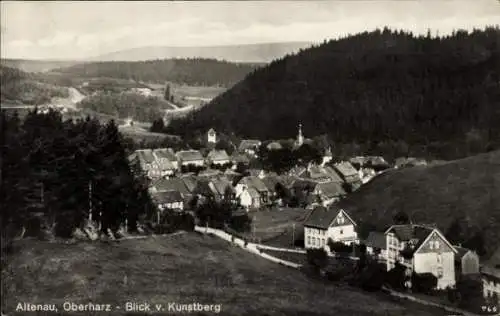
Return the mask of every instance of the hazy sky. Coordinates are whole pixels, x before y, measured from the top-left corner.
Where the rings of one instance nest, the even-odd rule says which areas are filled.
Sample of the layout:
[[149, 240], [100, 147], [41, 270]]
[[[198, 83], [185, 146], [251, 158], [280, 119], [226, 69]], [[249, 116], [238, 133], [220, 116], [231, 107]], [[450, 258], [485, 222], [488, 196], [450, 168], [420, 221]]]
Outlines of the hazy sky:
[[459, 28], [465, 29], [500, 24], [500, 2], [496, 0], [460, 0], [454, 1], [440, 0], [402, 1], [331, 1], [251, 1], [129, 2], [81, 2], [59, 1], [55, 2], [1, 1], [1, 57], [18, 58], [57, 59], [85, 58], [124, 49], [145, 46], [205, 46], [267, 42], [294, 41], [322, 41], [327, 38], [335, 38], [340, 35], [359, 32], [385, 26], [417, 32], [425, 32], [428, 28], [443, 35]]

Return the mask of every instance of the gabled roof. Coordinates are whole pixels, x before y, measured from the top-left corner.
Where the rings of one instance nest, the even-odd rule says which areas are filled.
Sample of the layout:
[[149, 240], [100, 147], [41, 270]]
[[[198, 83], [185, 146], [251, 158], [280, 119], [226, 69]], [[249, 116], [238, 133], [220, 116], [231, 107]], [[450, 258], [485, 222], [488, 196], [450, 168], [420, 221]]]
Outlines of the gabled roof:
[[251, 168], [253, 169], [248, 169], [247, 171], [250, 176], [254, 176], [257, 177], [262, 173], [263, 173], [263, 169], [257, 169]]
[[229, 181], [225, 180], [221, 178], [216, 178], [218, 179], [213, 179], [212, 182], [214, 186], [218, 193], [222, 196], [224, 196], [226, 192], [227, 189], [231, 190], [231, 192], [234, 192], [234, 189]]
[[231, 161], [234, 163], [242, 163], [246, 164], [250, 163], [250, 159], [247, 155], [238, 153], [233, 153], [232, 158], [231, 156]]
[[181, 193], [178, 191], [168, 191], [164, 192], [157, 192], [152, 194], [152, 198], [156, 203], [160, 204], [173, 203], [178, 202], [182, 202], [183, 200]]
[[332, 167], [328, 166], [324, 166], [323, 169], [324, 171], [329, 177], [332, 182], [343, 183], [344, 181], [339, 175]]
[[386, 237], [384, 233], [382, 232], [370, 232], [367, 238], [364, 243], [368, 247], [383, 249], [387, 249], [386, 241]]
[[358, 172], [357, 171], [352, 165], [351, 163], [346, 161], [342, 161], [342, 162], [334, 164], [335, 168], [344, 178], [348, 177], [359, 176]]
[[176, 157], [175, 153], [172, 148], [159, 148], [154, 150], [153, 149], [153, 154], [158, 158], [162, 158], [167, 159], [173, 162], [173, 161], [177, 161], [177, 157]]
[[156, 162], [155, 158], [151, 149], [143, 149], [135, 151], [140, 162], [142, 163], [151, 164]]
[[199, 151], [195, 150], [187, 150], [185, 151], [181, 151], [177, 152], [176, 156], [181, 160], [185, 162], [189, 161], [193, 161], [204, 160], [203, 156], [202, 155]]
[[169, 179], [160, 179], [154, 182], [152, 186], [154, 186], [158, 192], [176, 191], [180, 192], [183, 196], [190, 193], [189, 192], [184, 182], [184, 181], [179, 178], [171, 178]]
[[283, 147], [279, 142], [275, 141], [274, 141], [270, 143], [265, 147], [269, 150], [279, 150], [283, 148]]
[[230, 160], [230, 158], [225, 150], [217, 150], [213, 149], [215, 150], [210, 151], [207, 156], [207, 159], [211, 161], [217, 161]]
[[215, 130], [212, 128], [210, 128], [207, 133], [211, 134], [215, 133]]
[[471, 252], [471, 250], [460, 246], [453, 246], [453, 248], [457, 251], [455, 255], [455, 260], [456, 262], [460, 262], [465, 255], [469, 252]]
[[249, 176], [242, 178], [240, 181], [240, 183], [246, 184], [249, 188], [253, 188], [259, 192], [267, 192], [269, 191], [266, 186], [262, 181], [262, 180], [255, 176]]
[[267, 176], [260, 180], [266, 185], [266, 186], [270, 192], [275, 192], [276, 190], [276, 184], [280, 182], [277, 176]]
[[338, 210], [330, 208], [330, 209], [326, 208], [322, 206], [317, 206], [312, 210], [303, 226], [318, 228], [326, 230], [330, 225], [336, 217], [338, 213]]
[[197, 185], [198, 180], [196, 176], [192, 175], [186, 175], [188, 176], [183, 176], [180, 178], [184, 183], [185, 187], [186, 187], [188, 192], [191, 193], [194, 191]]
[[255, 189], [251, 187], [249, 187], [246, 191], [248, 192], [252, 199], [259, 199], [260, 197], [260, 196], [259, 192]]
[[242, 140], [238, 148], [239, 151], [244, 151], [250, 149], [254, 149], [258, 148], [261, 144], [261, 141], [257, 140], [253, 140], [247, 139], [249, 140]]
[[328, 198], [333, 198], [341, 196], [346, 194], [345, 190], [342, 187], [339, 183], [335, 182], [326, 182], [324, 183], [318, 183], [315, 188], [315, 190], [320, 191], [321, 191], [321, 195]]
[[198, 177], [214, 177], [222, 174], [222, 171], [215, 169], [206, 169], [199, 172]]
[[215, 197], [220, 194], [219, 193], [215, 187], [212, 181], [205, 179], [200, 179], [198, 182], [196, 187], [194, 191], [195, 194], [199, 194], [205, 196], [211, 196]]

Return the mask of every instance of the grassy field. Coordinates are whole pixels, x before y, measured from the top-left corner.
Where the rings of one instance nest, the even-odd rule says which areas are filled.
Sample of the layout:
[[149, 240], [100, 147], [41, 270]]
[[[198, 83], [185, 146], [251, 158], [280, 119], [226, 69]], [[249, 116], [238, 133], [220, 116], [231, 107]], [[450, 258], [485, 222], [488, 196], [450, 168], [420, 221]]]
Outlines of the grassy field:
[[[395, 300], [380, 294], [369, 294], [350, 288], [345, 288], [311, 279], [300, 272], [271, 262], [242, 250], [214, 237], [189, 233], [170, 237], [152, 237], [148, 239], [122, 241], [117, 243], [81, 243], [72, 245], [25, 240], [16, 244], [17, 252], [10, 260], [9, 264], [2, 272], [2, 307], [10, 316], [18, 302], [45, 303], [60, 306], [67, 301], [78, 303], [92, 302], [122, 306], [128, 301], [164, 304], [170, 302], [187, 303], [198, 302], [203, 303], [222, 304], [221, 315], [417, 315], [445, 315], [440, 310]], [[121, 311], [114, 311], [116, 315], [125, 314]]]
[[[247, 235], [247, 237], [260, 239], [265, 244], [271, 243], [278, 239], [279, 241], [278, 245], [289, 248], [292, 244], [292, 233], [294, 223], [296, 232], [300, 232], [303, 226], [303, 223], [308, 213], [305, 209], [299, 208], [286, 208], [284, 209], [272, 209], [253, 212], [249, 215], [253, 218], [252, 226], [253, 224], [252, 230]], [[286, 241], [282, 240], [284, 235], [289, 237]]]

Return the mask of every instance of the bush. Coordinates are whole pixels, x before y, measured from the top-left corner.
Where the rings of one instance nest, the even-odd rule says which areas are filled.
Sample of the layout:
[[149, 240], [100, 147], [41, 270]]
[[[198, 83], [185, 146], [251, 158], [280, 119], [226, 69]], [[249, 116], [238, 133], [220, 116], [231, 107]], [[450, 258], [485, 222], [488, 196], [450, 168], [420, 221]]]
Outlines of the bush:
[[406, 267], [405, 267], [399, 263], [396, 263], [396, 266], [392, 269], [387, 272], [386, 280], [386, 284], [393, 288], [393, 289], [400, 290], [405, 289], [406, 273]]
[[459, 297], [459, 307], [470, 311], [476, 313], [483, 313], [482, 307], [488, 305], [486, 300], [483, 296], [483, 286], [481, 278], [472, 276], [470, 277], [463, 277], [457, 282], [456, 287]]
[[386, 280], [386, 276], [387, 272], [384, 264], [380, 263], [373, 262], [365, 267], [361, 272], [358, 281], [359, 286], [363, 289], [367, 291], [379, 291], [384, 284]]
[[320, 269], [324, 268], [328, 263], [328, 255], [324, 249], [308, 249], [307, 252], [307, 261], [310, 265], [319, 270]]
[[330, 239], [329, 238], [328, 245], [331, 251], [337, 253], [341, 255], [347, 255], [351, 253], [352, 251], [352, 246], [349, 246], [341, 242], [335, 242]]
[[421, 274], [413, 273], [411, 278], [412, 284], [412, 289], [417, 292], [426, 294], [430, 294], [437, 286], [438, 280], [436, 276], [435, 276], [431, 273], [423, 273]]

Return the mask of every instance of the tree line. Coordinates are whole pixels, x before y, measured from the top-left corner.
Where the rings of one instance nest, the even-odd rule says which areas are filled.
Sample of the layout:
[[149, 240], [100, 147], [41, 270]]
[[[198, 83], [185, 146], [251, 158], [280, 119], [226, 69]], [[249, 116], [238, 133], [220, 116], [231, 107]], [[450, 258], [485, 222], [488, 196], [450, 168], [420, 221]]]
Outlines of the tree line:
[[139, 217], [151, 213], [154, 209], [145, 185], [134, 177], [129, 166], [123, 140], [113, 120], [103, 126], [95, 119], [63, 120], [59, 112], [51, 111], [47, 114], [40, 114], [35, 108], [22, 120], [15, 114], [1, 113], [1, 123], [4, 139], [2, 146], [2, 186], [0, 202], [2, 232], [18, 232], [24, 229], [28, 233], [37, 234], [40, 227], [29, 227], [34, 218], [40, 218], [42, 228], [58, 236], [69, 237], [75, 228], [83, 226], [91, 214], [93, 220], [100, 221], [103, 233], [109, 229], [115, 231], [127, 221], [130, 230], [134, 232]]
[[298, 122], [302, 122], [305, 135], [311, 137], [325, 134], [345, 152], [378, 154], [388, 151], [398, 155], [424, 155], [445, 159], [456, 158], [500, 147], [500, 114], [497, 105], [500, 77], [500, 31], [498, 27], [470, 32], [458, 31], [443, 37], [434, 37], [429, 34], [417, 36], [409, 32], [392, 31], [387, 28], [329, 41], [274, 61], [266, 67], [257, 69], [236, 85], [190, 116], [173, 120], [168, 129], [173, 134], [186, 134], [212, 127], [219, 131], [247, 138], [270, 139], [283, 139], [295, 135]]
[[167, 81], [190, 85], [205, 86], [224, 86], [229, 87], [241, 80], [249, 73], [258, 67], [257, 65], [240, 63], [234, 63], [212, 59], [193, 58], [191, 59], [169, 59], [128, 62], [94, 62], [75, 65], [52, 70], [59, 73], [70, 74], [74, 76], [89, 77], [104, 77], [124, 79], [144, 82], [163, 83]]

